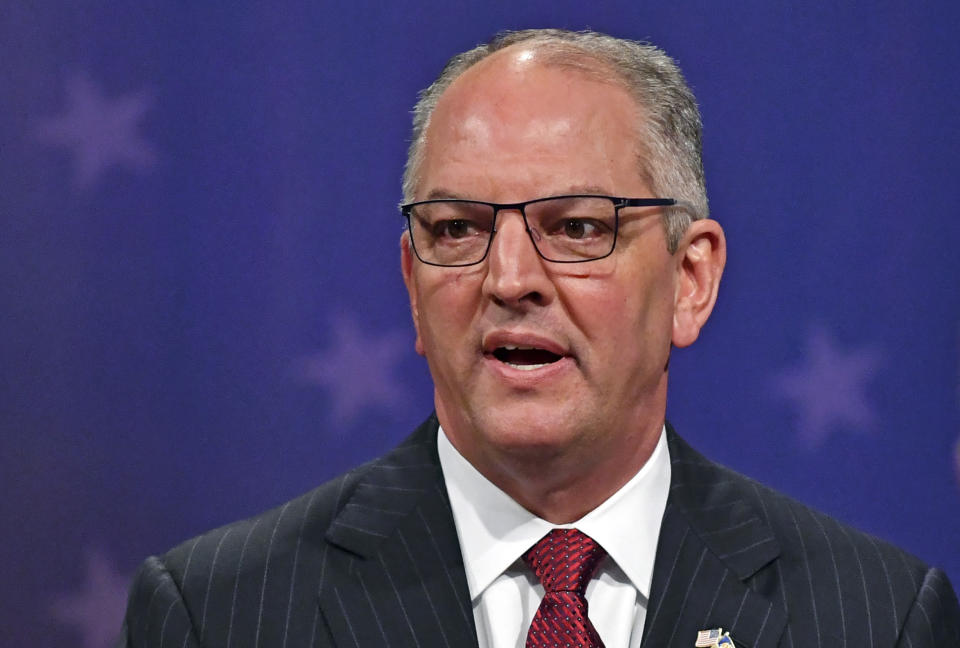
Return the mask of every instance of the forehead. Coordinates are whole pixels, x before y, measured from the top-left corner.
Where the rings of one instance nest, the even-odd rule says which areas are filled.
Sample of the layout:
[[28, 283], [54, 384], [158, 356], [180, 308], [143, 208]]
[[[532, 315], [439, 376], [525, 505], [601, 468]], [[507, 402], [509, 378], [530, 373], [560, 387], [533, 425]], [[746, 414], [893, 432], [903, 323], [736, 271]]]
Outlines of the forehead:
[[573, 186], [605, 186], [612, 193], [630, 174], [632, 183], [640, 179], [638, 127], [643, 112], [626, 90], [598, 65], [594, 70], [589, 64], [565, 65], [550, 61], [543, 52], [518, 44], [497, 52], [465, 71], [441, 96], [428, 125], [418, 192], [419, 197], [441, 186], [476, 183], [470, 190], [482, 191], [489, 198], [493, 190], [509, 193], [511, 185], [517, 185], [515, 200], [532, 198], [531, 190], [544, 195], [562, 192]]

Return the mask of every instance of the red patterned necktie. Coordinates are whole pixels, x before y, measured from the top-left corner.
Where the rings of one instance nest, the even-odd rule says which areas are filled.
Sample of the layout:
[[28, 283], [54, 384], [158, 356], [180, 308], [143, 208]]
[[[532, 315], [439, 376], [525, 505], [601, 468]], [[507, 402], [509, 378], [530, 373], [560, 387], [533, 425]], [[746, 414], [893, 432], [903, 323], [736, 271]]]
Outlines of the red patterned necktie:
[[553, 529], [522, 556], [524, 561], [528, 564], [545, 588], [545, 594], [531, 624], [526, 641], [526, 648], [603, 648], [603, 644], [587, 614], [587, 601], [584, 595], [587, 585], [607, 552], [591, 538], [576, 529]]

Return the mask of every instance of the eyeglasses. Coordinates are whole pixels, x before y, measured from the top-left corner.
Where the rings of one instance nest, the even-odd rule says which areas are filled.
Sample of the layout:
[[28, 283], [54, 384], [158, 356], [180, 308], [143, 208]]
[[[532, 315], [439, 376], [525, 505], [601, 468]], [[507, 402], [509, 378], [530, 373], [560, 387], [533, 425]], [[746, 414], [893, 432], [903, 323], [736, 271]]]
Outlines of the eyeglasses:
[[478, 264], [486, 258], [495, 232], [498, 212], [505, 210], [515, 210], [521, 213], [526, 229], [538, 254], [547, 261], [558, 263], [577, 263], [597, 260], [609, 256], [615, 248], [619, 224], [620, 210], [627, 207], [673, 206], [681, 203], [673, 198], [630, 198], [581, 194], [555, 196], [516, 203], [503, 204], [461, 199], [435, 199], [401, 205], [401, 212], [406, 219], [414, 252], [421, 262], [434, 266], [457, 267]]

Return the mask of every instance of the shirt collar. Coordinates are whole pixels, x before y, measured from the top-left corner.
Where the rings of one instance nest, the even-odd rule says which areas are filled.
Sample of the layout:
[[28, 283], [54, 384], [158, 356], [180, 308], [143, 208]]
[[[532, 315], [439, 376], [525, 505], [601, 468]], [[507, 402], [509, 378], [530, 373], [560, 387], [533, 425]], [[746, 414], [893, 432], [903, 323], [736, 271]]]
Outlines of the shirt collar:
[[648, 598], [659, 532], [669, 490], [671, 469], [664, 427], [652, 454], [640, 471], [603, 503], [578, 521], [564, 525], [555, 525], [530, 513], [476, 470], [452, 445], [441, 427], [438, 436], [438, 453], [459, 538], [471, 600], [475, 601], [490, 584], [551, 529], [576, 527], [598, 542], [626, 575], [641, 595]]

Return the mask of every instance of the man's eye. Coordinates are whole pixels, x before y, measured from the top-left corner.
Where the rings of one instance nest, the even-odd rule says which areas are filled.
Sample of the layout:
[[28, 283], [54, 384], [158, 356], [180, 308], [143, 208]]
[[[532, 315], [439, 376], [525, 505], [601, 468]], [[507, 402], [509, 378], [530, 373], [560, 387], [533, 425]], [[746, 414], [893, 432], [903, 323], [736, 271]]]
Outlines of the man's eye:
[[471, 221], [463, 219], [453, 219], [437, 222], [434, 227], [434, 235], [438, 237], [446, 237], [454, 239], [458, 239], [474, 235], [478, 232], [478, 227]]
[[562, 230], [565, 237], [572, 239], [581, 239], [593, 237], [601, 233], [601, 229], [597, 223], [586, 219], [565, 219]]

